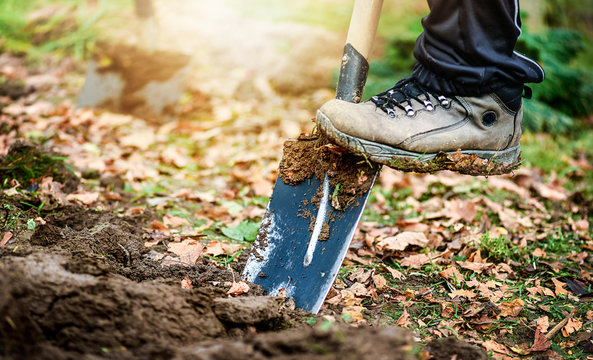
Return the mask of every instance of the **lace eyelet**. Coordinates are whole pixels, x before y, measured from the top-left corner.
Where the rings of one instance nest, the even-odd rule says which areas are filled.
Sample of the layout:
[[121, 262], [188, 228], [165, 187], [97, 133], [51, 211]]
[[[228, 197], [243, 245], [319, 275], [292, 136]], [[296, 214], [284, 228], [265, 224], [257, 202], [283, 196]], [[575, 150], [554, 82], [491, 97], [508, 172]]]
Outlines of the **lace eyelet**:
[[434, 107], [431, 101], [427, 100], [425, 100], [424, 103], [424, 105], [428, 112], [429, 111], [433, 111], [434, 109]]

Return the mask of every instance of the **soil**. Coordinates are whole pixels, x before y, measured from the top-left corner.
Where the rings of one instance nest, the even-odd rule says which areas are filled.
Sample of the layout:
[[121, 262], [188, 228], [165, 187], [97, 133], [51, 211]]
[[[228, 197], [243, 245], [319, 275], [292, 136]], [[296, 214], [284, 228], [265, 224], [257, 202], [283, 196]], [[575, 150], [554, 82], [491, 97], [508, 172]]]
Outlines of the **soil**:
[[[322, 182], [326, 174], [329, 176], [330, 186], [334, 190], [331, 203], [335, 209], [341, 210], [354, 203], [356, 197], [366, 193], [371, 187], [374, 181], [375, 175], [379, 168], [379, 165], [368, 162], [364, 158], [347, 153], [341, 148], [329, 143], [325, 137], [316, 134], [312, 135], [301, 135], [297, 140], [289, 140], [284, 143], [283, 155], [279, 168], [279, 175], [285, 184], [294, 185], [314, 176]], [[320, 185], [317, 196], [313, 198], [313, 202], [318, 202], [323, 190]]]
[[448, 170], [467, 175], [478, 176], [500, 175], [510, 173], [519, 167], [521, 163], [520, 159], [516, 162], [508, 164], [500, 163], [479, 158], [475, 155], [463, 155], [459, 149], [456, 153], [451, 154], [439, 153], [432, 159], [426, 162], [421, 161], [411, 160], [394, 157], [387, 165], [396, 170], [400, 170], [405, 172], [432, 173], [444, 170]]
[[426, 350], [431, 354], [433, 359], [438, 360], [448, 360], [452, 359], [463, 360], [484, 360], [488, 359], [487, 353], [479, 347], [456, 339], [455, 337], [450, 337], [446, 338], [436, 339], [427, 344]]
[[[242, 266], [241, 260], [229, 269], [203, 258], [196, 266], [164, 265], [154, 260], [144, 243], [145, 230], [149, 227], [150, 214], [125, 217], [75, 206], [63, 206], [53, 210], [53, 214], [45, 216], [46, 223], [33, 230], [22, 229], [5, 245], [0, 247], [0, 333], [0, 357], [8, 359], [85, 359], [108, 358], [126, 359], [163, 358], [194, 359], [309, 359], [313, 358], [334, 359], [344, 358], [373, 359], [377, 358], [412, 359], [410, 351], [415, 345], [409, 332], [394, 328], [354, 328], [337, 322], [328, 329], [306, 325], [303, 320], [314, 316], [293, 308], [287, 299], [262, 296], [262, 289], [252, 284], [248, 296], [228, 297], [227, 290]], [[0, 212], [0, 225], [4, 227], [8, 218], [24, 222], [33, 209], [10, 197], [2, 196], [2, 204], [10, 204]], [[187, 276], [191, 281], [193, 289], [182, 289], [180, 283]]]

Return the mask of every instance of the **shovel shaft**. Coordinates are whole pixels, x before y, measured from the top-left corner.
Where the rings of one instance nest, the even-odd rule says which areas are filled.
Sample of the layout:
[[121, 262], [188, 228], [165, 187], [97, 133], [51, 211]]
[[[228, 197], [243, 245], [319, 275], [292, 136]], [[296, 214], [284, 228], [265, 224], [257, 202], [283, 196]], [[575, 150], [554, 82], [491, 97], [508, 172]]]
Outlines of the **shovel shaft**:
[[339, 79], [337, 89], [336, 98], [347, 101], [354, 102], [360, 102], [369, 69], [368, 60], [371, 51], [374, 38], [375, 38], [383, 0], [356, 0], [355, 2], [343, 56]]

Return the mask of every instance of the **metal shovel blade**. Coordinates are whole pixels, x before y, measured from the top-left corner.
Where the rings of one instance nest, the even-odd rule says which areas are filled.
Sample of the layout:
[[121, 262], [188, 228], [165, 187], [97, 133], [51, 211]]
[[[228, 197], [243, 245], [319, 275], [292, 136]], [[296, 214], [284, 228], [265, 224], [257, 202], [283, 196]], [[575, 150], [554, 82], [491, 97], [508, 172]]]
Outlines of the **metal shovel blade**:
[[[294, 300], [296, 307], [316, 313], [318, 312], [338, 273], [371, 190], [372, 184], [366, 192], [359, 194], [354, 202], [342, 210], [335, 210], [331, 204], [331, 195], [334, 191], [326, 174], [323, 181], [312, 177], [296, 185], [286, 185], [279, 176], [274, 187], [273, 195], [261, 225], [255, 245], [243, 272], [243, 277], [249, 281], [260, 285], [273, 296], [287, 296]], [[330, 224], [329, 236], [322, 234], [324, 223]], [[313, 199], [322, 186], [322, 195], [317, 205]], [[312, 215], [315, 220], [312, 227]]]

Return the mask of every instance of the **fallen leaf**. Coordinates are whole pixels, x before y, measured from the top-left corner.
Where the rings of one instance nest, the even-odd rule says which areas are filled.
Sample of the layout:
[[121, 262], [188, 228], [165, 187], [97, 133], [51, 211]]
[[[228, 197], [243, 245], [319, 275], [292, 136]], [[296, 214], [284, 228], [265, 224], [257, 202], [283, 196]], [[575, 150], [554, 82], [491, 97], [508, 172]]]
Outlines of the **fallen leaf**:
[[186, 275], [182, 281], [181, 282], [181, 287], [185, 289], [192, 289], [193, 287], [191, 281], [187, 275]]
[[377, 274], [379, 275], [375, 275], [372, 277], [375, 287], [379, 290], [381, 290], [387, 287], [387, 281], [384, 277], [384, 276]]
[[469, 261], [458, 261], [457, 264], [461, 267], [468, 270], [471, 270], [479, 274], [493, 267], [495, 265], [492, 263], [481, 263]]
[[412, 324], [409, 320], [409, 314], [407, 311], [407, 309], [406, 308], [400, 317], [396, 322], [396, 326], [397, 325], [401, 327], [407, 327], [411, 325]]
[[448, 202], [446, 207], [447, 209], [447, 215], [451, 220], [451, 222], [456, 222], [460, 220], [464, 220], [468, 224], [474, 221], [477, 214], [477, 210], [474, 202], [472, 201], [457, 199]]
[[459, 272], [455, 266], [452, 266], [440, 272], [440, 275], [444, 277], [444, 278], [451, 279], [451, 278], [455, 279], [458, 283], [462, 283], [464, 280], [463, 275]]
[[209, 255], [215, 257], [222, 255], [232, 255], [243, 248], [237, 244], [229, 244], [214, 240], [209, 242], [203, 254]]
[[535, 333], [535, 337], [533, 345], [527, 350], [530, 352], [541, 352], [546, 351], [550, 348], [551, 344], [551, 341], [546, 338], [545, 334], [541, 331], [539, 327], [537, 327]]
[[156, 141], [156, 137], [153, 129], [148, 128], [143, 130], [142, 129], [138, 129], [131, 134], [121, 137], [119, 140], [120, 145], [123, 146], [135, 147], [141, 150], [145, 150]]
[[153, 230], [161, 232], [166, 234], [170, 234], [170, 230], [167, 226], [162, 223], [155, 220], [151, 223], [150, 228], [150, 230]]
[[507, 355], [511, 353], [509, 348], [504, 345], [498, 343], [493, 340], [489, 340], [482, 343], [482, 345], [487, 351], [491, 351], [502, 354]]
[[166, 227], [170, 229], [171, 228], [178, 228], [189, 224], [189, 221], [185, 218], [180, 217], [178, 216], [164, 215], [163, 218], [163, 222]]
[[583, 324], [580, 320], [574, 318], [570, 318], [567, 323], [562, 330], [562, 333], [564, 337], [568, 337], [573, 333], [581, 329]]
[[416, 255], [411, 255], [401, 260], [400, 263], [401, 266], [409, 267], [413, 269], [419, 269], [424, 265], [429, 263], [430, 259], [427, 255], [423, 254], [418, 254]]
[[566, 285], [566, 284], [560, 281], [555, 278], [552, 278], [552, 282], [554, 283], [555, 287], [555, 294], [558, 295], [568, 295], [569, 293], [569, 291], [565, 289], [564, 290], [564, 285]]
[[568, 199], [568, 191], [562, 187], [558, 185], [554, 185], [541, 183], [534, 183], [534, 188], [539, 195], [547, 199], [554, 201], [564, 201]]
[[543, 258], [547, 257], [547, 255], [542, 249], [538, 248], [536, 248], [533, 252], [532, 254], [536, 257]]
[[362, 306], [348, 306], [343, 308], [342, 312], [343, 316], [344, 314], [348, 316], [355, 322], [359, 322], [363, 321], [364, 318], [362, 312], [366, 309]]
[[13, 233], [9, 231], [7, 231], [2, 238], [2, 240], [0, 240], [0, 246], [5, 246], [8, 242], [13, 236]]
[[66, 195], [66, 200], [70, 201], [77, 200], [86, 205], [90, 205], [99, 199], [100, 194], [97, 192], [81, 192], [83, 193], [70, 194]]
[[362, 283], [365, 283], [370, 277], [372, 273], [372, 271], [367, 271], [366, 272], [364, 268], [359, 267], [354, 270], [348, 277], [348, 279]]
[[379, 251], [390, 250], [399, 251], [403, 251], [409, 246], [413, 245], [421, 247], [428, 245], [428, 240], [425, 234], [420, 232], [403, 232], [396, 235], [385, 238], [381, 240], [377, 243], [377, 247]]
[[198, 242], [194, 240], [185, 240], [179, 243], [175, 242], [169, 243], [167, 250], [179, 256], [181, 262], [190, 265], [194, 265], [197, 261], [202, 253], [204, 246]]
[[230, 288], [227, 292], [230, 296], [236, 296], [247, 293], [248, 292], [250, 288], [248, 284], [246, 282], [242, 281], [240, 282], [233, 282]]
[[383, 267], [389, 272], [394, 279], [402, 280], [405, 279], [405, 275], [399, 271], [388, 266]]
[[544, 316], [542, 317], [537, 319], [536, 322], [536, 327], [544, 334], [548, 331], [549, 325], [549, 321], [548, 316]]
[[455, 298], [456, 296], [470, 298], [470, 299], [475, 297], [477, 296], [474, 292], [470, 290], [465, 290], [461, 289], [452, 292], [448, 294], [451, 298]]
[[369, 295], [369, 293], [366, 287], [361, 283], [357, 282], [358, 283], [354, 283], [348, 290], [349, 290], [357, 296], [361, 297], [365, 297]]
[[499, 307], [501, 311], [499, 315], [501, 317], [513, 316], [515, 317], [519, 315], [519, 314], [523, 309], [525, 304], [523, 300], [521, 299], [516, 299], [508, 302], [504, 302], [499, 305]]

